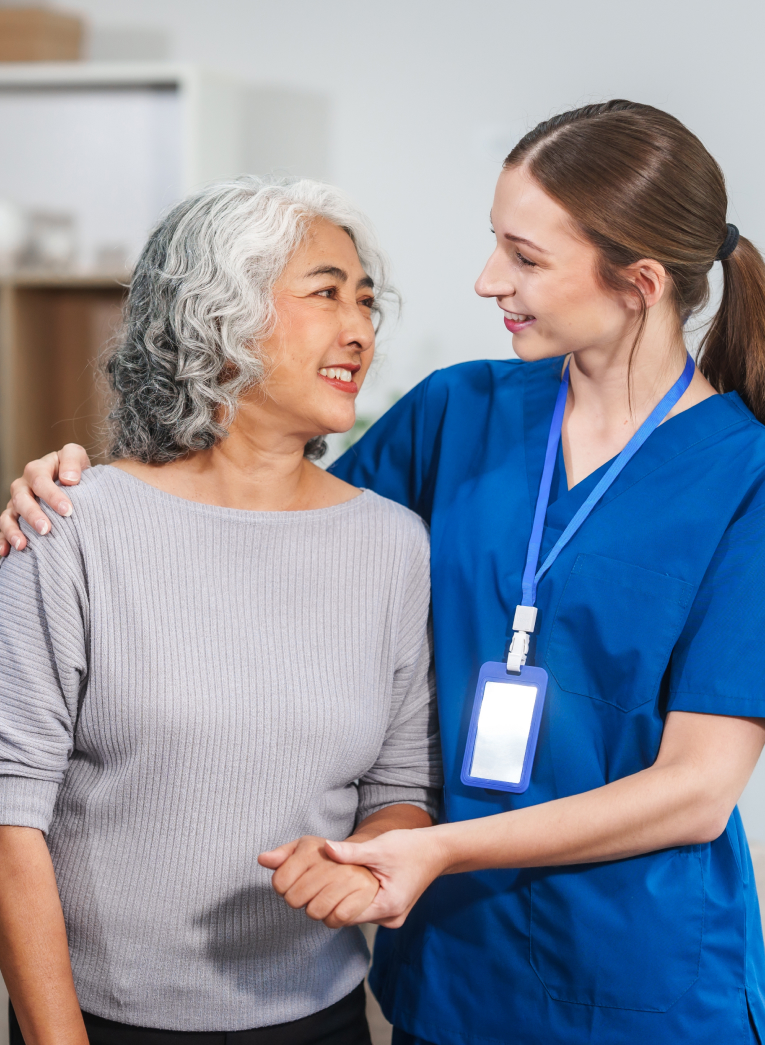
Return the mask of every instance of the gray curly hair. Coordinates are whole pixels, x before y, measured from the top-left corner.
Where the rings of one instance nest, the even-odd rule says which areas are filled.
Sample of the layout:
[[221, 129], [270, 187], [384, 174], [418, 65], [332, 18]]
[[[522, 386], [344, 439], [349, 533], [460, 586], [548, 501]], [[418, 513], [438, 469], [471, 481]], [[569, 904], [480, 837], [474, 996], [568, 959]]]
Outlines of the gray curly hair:
[[[273, 285], [305, 237], [312, 221], [319, 216], [346, 230], [355, 244], [362, 266], [375, 284], [378, 327], [385, 305], [398, 297], [389, 282], [387, 261], [365, 216], [335, 187], [304, 179], [267, 179], [245, 176], [209, 186], [176, 205], [153, 230], [136, 266], [126, 302], [124, 332], [104, 365], [114, 398], [109, 418], [111, 430], [111, 456], [153, 463], [169, 462], [191, 451], [209, 448], [228, 433], [240, 396], [264, 379], [265, 367], [257, 348], [272, 332], [276, 317], [272, 297]], [[325, 449], [322, 438], [308, 442], [305, 455], [319, 458]]]

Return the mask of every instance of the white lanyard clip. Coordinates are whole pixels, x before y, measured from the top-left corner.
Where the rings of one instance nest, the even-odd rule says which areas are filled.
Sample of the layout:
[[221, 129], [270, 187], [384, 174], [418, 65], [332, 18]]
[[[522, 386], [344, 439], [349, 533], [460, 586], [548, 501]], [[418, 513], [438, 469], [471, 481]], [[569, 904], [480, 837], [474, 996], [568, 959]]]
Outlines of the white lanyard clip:
[[533, 606], [517, 605], [513, 622], [513, 636], [508, 653], [507, 664], [507, 671], [516, 674], [520, 674], [521, 668], [525, 665], [530, 643], [529, 635], [534, 632], [537, 614], [537, 608]]

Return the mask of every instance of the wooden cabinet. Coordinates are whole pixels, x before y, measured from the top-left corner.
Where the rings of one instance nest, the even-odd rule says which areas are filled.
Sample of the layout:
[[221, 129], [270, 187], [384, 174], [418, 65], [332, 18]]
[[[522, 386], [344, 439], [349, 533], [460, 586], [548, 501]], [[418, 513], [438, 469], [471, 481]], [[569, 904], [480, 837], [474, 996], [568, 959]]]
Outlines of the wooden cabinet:
[[8, 486], [27, 461], [71, 441], [82, 443], [97, 457], [103, 455], [106, 395], [97, 373], [98, 357], [118, 333], [125, 290], [116, 279], [103, 277], [18, 276], [0, 281], [0, 504], [6, 504]]

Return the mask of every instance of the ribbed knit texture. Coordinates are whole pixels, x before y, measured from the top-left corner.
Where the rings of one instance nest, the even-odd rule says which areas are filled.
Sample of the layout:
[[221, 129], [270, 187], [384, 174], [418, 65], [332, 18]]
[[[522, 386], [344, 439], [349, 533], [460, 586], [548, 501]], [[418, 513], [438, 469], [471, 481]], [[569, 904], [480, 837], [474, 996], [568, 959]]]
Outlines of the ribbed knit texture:
[[305, 834], [343, 839], [358, 820], [393, 802], [410, 802], [434, 812], [440, 777], [428, 630], [429, 562], [426, 528], [417, 515], [368, 491], [336, 507], [304, 512], [255, 513], [202, 505], [167, 495], [111, 466], [90, 469], [69, 493], [76, 509], [67, 521], [52, 514], [53, 532], [42, 539], [28, 529], [29, 549], [12, 553], [0, 572], [0, 822], [47, 830], [67, 926], [75, 983], [83, 1010], [128, 1024], [191, 1031], [237, 1030], [295, 1020], [332, 1004], [351, 991], [366, 974], [368, 955], [359, 929], [331, 930], [289, 907], [274, 894], [257, 854]]

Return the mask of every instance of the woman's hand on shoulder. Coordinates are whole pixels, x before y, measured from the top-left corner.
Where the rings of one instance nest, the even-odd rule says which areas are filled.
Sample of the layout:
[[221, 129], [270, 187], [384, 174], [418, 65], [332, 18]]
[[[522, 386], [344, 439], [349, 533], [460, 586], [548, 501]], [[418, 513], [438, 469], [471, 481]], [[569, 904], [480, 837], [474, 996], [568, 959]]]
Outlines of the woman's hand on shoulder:
[[359, 917], [372, 903], [380, 887], [376, 877], [364, 867], [351, 864], [343, 865], [330, 858], [325, 851], [326, 840], [316, 836], [304, 836], [272, 851], [259, 855], [258, 862], [263, 866], [274, 870], [272, 886], [291, 908], [305, 910], [307, 915], [314, 920], [321, 921], [330, 928], [339, 928], [365, 920]]
[[20, 516], [41, 535], [50, 531], [50, 521], [38, 505], [38, 499], [43, 500], [63, 517], [69, 516], [73, 509], [71, 502], [56, 484], [57, 478], [63, 485], [77, 485], [83, 471], [90, 467], [90, 460], [84, 448], [77, 444], [67, 444], [60, 451], [50, 453], [40, 459], [29, 462], [24, 469], [23, 476], [11, 483], [11, 498], [5, 510], [0, 515], [0, 557], [8, 556], [11, 546], [21, 551], [26, 547], [27, 541], [19, 526]]

